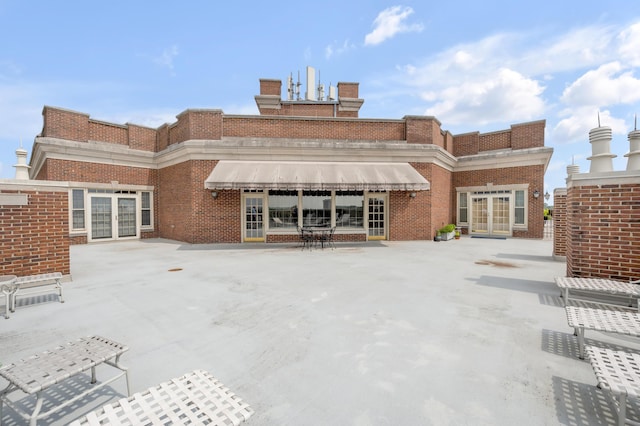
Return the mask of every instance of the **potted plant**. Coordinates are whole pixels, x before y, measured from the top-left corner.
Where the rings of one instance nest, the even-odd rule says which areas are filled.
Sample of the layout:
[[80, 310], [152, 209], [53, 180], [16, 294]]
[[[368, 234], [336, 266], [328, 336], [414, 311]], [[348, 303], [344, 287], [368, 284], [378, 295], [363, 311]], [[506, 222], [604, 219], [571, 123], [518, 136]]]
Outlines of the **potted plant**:
[[440, 242], [442, 238], [440, 230], [436, 230], [436, 234], [434, 238], [435, 243], [436, 242]]
[[460, 239], [460, 231], [457, 227], [455, 230], [455, 239]]
[[439, 233], [441, 234], [441, 240], [443, 241], [447, 241], [453, 239], [455, 236], [455, 225], [453, 224], [449, 224], [439, 229]]

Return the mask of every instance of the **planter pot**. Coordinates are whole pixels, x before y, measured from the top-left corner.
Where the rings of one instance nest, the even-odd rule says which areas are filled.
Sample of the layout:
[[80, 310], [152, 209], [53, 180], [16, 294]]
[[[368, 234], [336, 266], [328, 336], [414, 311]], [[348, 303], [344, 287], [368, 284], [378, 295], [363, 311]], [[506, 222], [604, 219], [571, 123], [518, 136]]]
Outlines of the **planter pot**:
[[455, 238], [455, 231], [451, 231], [453, 232], [445, 233], [441, 234], [441, 239], [442, 241], [446, 241], [451, 240]]

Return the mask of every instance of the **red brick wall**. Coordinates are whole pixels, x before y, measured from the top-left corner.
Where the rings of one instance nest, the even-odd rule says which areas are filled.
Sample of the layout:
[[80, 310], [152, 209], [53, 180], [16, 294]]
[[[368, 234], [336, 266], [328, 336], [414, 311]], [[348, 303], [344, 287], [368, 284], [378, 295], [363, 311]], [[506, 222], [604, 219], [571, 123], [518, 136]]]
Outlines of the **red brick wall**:
[[119, 125], [92, 120], [89, 120], [89, 140], [105, 142], [122, 145], [128, 145], [128, 132], [126, 126]]
[[556, 256], [563, 257], [567, 256], [567, 195], [565, 190], [555, 190], [554, 193], [553, 220], [553, 234], [554, 238], [553, 245], [553, 255]]
[[21, 193], [27, 195], [28, 204], [23, 206], [13, 205], [0, 205], [0, 266], [0, 275], [7, 274], [21, 276], [55, 272], [60, 272], [65, 275], [70, 274], [70, 266], [68, 224], [68, 191], [56, 191], [46, 188], [35, 190], [11, 190], [0, 188], [0, 193]]
[[479, 135], [479, 142], [478, 140], [479, 151], [488, 151], [502, 149], [506, 149], [511, 148], [511, 131], [507, 130], [506, 130], [484, 134]]
[[512, 149], [523, 149], [535, 147], [544, 147], [544, 131], [546, 123], [545, 120], [541, 120], [533, 122], [513, 125], [511, 127], [511, 143]]
[[337, 86], [338, 92], [338, 96], [342, 98], [352, 98], [357, 99], [359, 96], [359, 83], [349, 82], [338, 82]]
[[260, 95], [274, 95], [281, 96], [282, 84], [282, 80], [272, 79], [259, 79], [260, 87]]
[[434, 117], [410, 116], [405, 117], [406, 133], [406, 139], [407, 143], [427, 144], [433, 144], [445, 148], [444, 139], [441, 131], [440, 124]]
[[89, 137], [89, 115], [72, 111], [48, 107], [43, 108], [43, 130], [41, 134], [44, 137], [48, 137], [64, 139], [82, 142], [88, 141]]
[[474, 155], [484, 151], [510, 148], [516, 150], [544, 146], [544, 130], [546, 122], [542, 119], [541, 121], [512, 125], [510, 130], [501, 131], [483, 134], [476, 132], [453, 136], [453, 155], [458, 156]]
[[177, 123], [169, 128], [169, 143], [174, 144], [193, 139], [210, 139], [219, 140], [222, 136], [222, 111], [218, 110], [188, 110], [178, 115]]
[[51, 107], [44, 107], [43, 112], [43, 125], [42, 136], [84, 142], [91, 140], [128, 146], [133, 149], [149, 151], [156, 151], [156, 130], [136, 125], [122, 125], [100, 121], [90, 119], [88, 114]]
[[156, 130], [150, 128], [129, 124], [128, 127], [128, 133], [129, 147], [132, 149], [156, 152], [157, 134]]
[[457, 135], [453, 136], [453, 154], [456, 156], [464, 156], [477, 154], [479, 151], [479, 132], [474, 132], [461, 135]]
[[574, 186], [567, 189], [567, 217], [568, 231], [567, 254], [567, 276], [576, 277], [597, 277], [622, 280], [638, 279], [640, 275], [640, 207], [640, 184], [605, 184], [589, 186]]
[[[494, 185], [506, 185], [525, 184], [530, 183], [528, 194], [528, 227], [527, 231], [513, 230], [513, 236], [521, 238], [543, 238], [544, 228], [544, 220], [543, 216], [544, 204], [544, 199], [541, 195], [537, 200], [532, 194], [536, 188], [542, 194], [544, 186], [544, 165], [537, 166], [515, 167], [506, 168], [457, 172], [453, 175], [454, 188], [472, 186], [483, 186], [491, 183]], [[452, 206], [456, 205], [453, 192], [451, 200]], [[454, 206], [454, 217], [457, 213]]]
[[46, 162], [46, 175], [42, 175], [41, 179], [47, 180], [85, 182], [98, 183], [110, 183], [113, 181], [117, 181], [123, 184], [138, 185], [155, 185], [157, 178], [157, 171], [152, 169], [121, 166], [110, 164], [94, 163], [54, 159], [48, 159]]
[[260, 137], [314, 139], [367, 140], [404, 140], [404, 122], [399, 120], [389, 120], [384, 122], [369, 120], [290, 118], [283, 118], [271, 116], [253, 117], [225, 116], [223, 123], [223, 135], [233, 137]]

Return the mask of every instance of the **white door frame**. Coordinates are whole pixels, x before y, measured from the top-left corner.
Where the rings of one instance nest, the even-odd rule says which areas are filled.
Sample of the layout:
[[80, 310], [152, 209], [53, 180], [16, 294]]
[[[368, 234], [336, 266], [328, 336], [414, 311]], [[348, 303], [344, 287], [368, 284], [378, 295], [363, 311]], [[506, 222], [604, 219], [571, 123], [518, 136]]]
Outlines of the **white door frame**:
[[[88, 193], [87, 200], [88, 213], [87, 240], [89, 242], [100, 241], [108, 241], [132, 239], [139, 239], [140, 237], [141, 218], [140, 197], [139, 193], [134, 194], [100, 193]], [[111, 202], [111, 216], [110, 220], [111, 226], [111, 237], [97, 238], [93, 238], [93, 226], [94, 226], [92, 218], [93, 214], [92, 209], [92, 198], [100, 198], [109, 199]], [[131, 236], [120, 237], [118, 229], [118, 199], [135, 199], [135, 235]]]

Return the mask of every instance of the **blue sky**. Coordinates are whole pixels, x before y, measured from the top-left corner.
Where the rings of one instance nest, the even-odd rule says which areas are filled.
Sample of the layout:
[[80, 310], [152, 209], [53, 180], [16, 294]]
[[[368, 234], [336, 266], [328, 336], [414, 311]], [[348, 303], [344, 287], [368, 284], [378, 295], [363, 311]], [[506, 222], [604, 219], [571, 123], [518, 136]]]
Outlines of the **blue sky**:
[[614, 170], [626, 169], [627, 136], [640, 109], [640, 3], [636, 0], [515, 2], [511, 0], [440, 2], [405, 1], [243, 2], [134, 2], [114, 0], [108, 2], [0, 0], [0, 178], [14, 177], [15, 151], [21, 144], [30, 152], [33, 141], [42, 128], [42, 109], [45, 104], [88, 113], [95, 119], [157, 127], [189, 108], [220, 108], [228, 114], [257, 114], [254, 96], [259, 93], [259, 78], [286, 79], [290, 73], [304, 75], [305, 66], [313, 66], [325, 85], [341, 82], [359, 82], [360, 97], [365, 100], [359, 117], [399, 119], [406, 115], [432, 115], [440, 120], [444, 129], [456, 134], [474, 131], [489, 132], [509, 128], [510, 124], [546, 119], [546, 144], [555, 150], [546, 175], [545, 192], [565, 185], [566, 166], [573, 162], [587, 173], [591, 151], [587, 133], [599, 123], [613, 129]]

